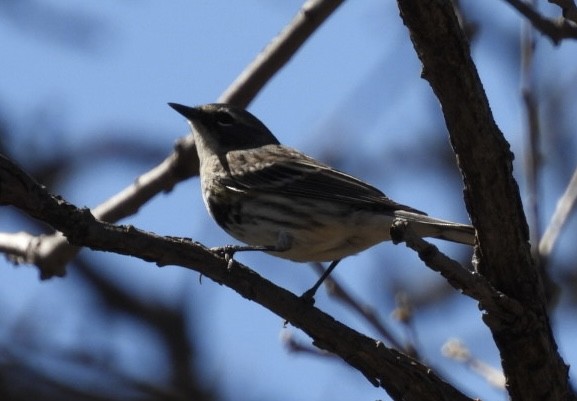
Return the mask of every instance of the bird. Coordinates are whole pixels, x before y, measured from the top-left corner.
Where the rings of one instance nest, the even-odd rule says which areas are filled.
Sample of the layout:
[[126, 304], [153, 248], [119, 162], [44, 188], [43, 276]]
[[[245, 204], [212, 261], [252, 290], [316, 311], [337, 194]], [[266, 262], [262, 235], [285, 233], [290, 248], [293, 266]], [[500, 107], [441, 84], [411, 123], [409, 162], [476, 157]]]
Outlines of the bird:
[[280, 142], [262, 121], [245, 109], [224, 103], [214, 103], [191, 107], [175, 103], [168, 103], [172, 108], [187, 119], [192, 130], [200, 164], [199, 171], [203, 201], [209, 213], [222, 229], [245, 245], [221, 247], [230, 258], [238, 251], [261, 250], [278, 257], [298, 262], [330, 262], [329, 268], [302, 297], [311, 300], [321, 284], [343, 258], [356, 254], [381, 242], [391, 239], [390, 228], [395, 219], [404, 219], [418, 236], [437, 238], [467, 245], [475, 245], [475, 229], [471, 226], [430, 217], [421, 211], [391, 200], [380, 190], [362, 180], [340, 171]]

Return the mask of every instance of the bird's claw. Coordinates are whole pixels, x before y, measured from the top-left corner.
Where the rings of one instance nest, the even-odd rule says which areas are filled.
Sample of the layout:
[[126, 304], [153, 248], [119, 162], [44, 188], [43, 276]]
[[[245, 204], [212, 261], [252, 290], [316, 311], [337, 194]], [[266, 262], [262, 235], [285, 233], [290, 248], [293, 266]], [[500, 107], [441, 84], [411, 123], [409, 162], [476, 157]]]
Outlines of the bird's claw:
[[229, 270], [233, 267], [234, 261], [233, 256], [234, 258], [234, 255], [238, 250], [236, 246], [232, 245], [225, 245], [227, 246], [211, 248], [211, 252], [212, 251], [220, 256], [224, 258], [227, 263], [227, 267]]
[[316, 292], [316, 288], [311, 288], [303, 293], [300, 297], [301, 300], [306, 304], [312, 306], [316, 303], [315, 302], [314, 296]]

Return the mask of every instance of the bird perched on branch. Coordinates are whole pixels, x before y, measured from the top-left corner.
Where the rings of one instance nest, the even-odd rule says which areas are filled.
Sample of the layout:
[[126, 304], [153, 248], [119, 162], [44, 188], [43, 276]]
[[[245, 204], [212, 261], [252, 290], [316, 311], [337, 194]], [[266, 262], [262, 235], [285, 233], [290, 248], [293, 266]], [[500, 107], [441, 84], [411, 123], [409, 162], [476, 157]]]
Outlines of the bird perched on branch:
[[414, 232], [421, 237], [432, 237], [469, 245], [474, 245], [475, 232], [473, 227], [430, 217], [420, 211], [393, 201], [378, 189], [361, 180], [339, 171], [310, 157], [299, 151], [281, 144], [261, 121], [246, 110], [226, 104], [210, 104], [194, 107], [171, 103], [169, 105], [188, 120], [192, 126], [200, 164], [200, 175], [203, 199], [210, 214], [225, 231], [248, 246], [229, 246], [224, 248], [228, 254], [243, 250], [261, 250], [282, 258], [300, 262], [331, 262], [325, 273], [305, 295], [311, 299], [318, 288], [342, 258], [355, 254], [383, 241], [390, 240], [390, 226], [396, 218], [406, 220]]

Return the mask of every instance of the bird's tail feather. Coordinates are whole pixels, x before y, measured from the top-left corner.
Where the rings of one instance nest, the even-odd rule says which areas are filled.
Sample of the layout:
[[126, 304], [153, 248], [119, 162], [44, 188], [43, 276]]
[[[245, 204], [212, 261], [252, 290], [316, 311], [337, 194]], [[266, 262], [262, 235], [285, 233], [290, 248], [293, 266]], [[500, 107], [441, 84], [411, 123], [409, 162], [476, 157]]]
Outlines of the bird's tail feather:
[[406, 211], [395, 211], [396, 216], [407, 220], [416, 234], [422, 237], [429, 237], [441, 239], [472, 246], [475, 242], [475, 231], [474, 227], [469, 225], [456, 223]]

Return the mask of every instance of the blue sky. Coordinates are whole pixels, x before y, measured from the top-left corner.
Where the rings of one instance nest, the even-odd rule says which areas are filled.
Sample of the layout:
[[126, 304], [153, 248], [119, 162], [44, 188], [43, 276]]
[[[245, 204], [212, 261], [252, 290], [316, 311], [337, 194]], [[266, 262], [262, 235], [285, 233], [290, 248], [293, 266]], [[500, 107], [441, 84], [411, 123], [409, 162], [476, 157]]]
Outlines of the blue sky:
[[[215, 101], [240, 72], [293, 17], [301, 1], [185, 1], [157, 2], [109, 1], [72, 3], [62, 0], [0, 4], [0, 110], [14, 130], [30, 135], [11, 139], [10, 148], [23, 166], [33, 164], [37, 152], [48, 156], [60, 147], [75, 152], [121, 136], [123, 140], [141, 142], [167, 156], [177, 138], [186, 134], [189, 126], [166, 103], [202, 104]], [[438, 105], [427, 83], [420, 78], [420, 66], [394, 2], [359, 0], [346, 2], [259, 94], [249, 109], [266, 123], [281, 141], [373, 183], [394, 199], [448, 220], [467, 221], [460, 185]], [[307, 399], [311, 400], [388, 399], [382, 390], [372, 388], [361, 375], [344, 364], [287, 352], [280, 339], [289, 333], [305, 343], [308, 339], [292, 327], [284, 328], [282, 319], [206, 279], [200, 285], [196, 274], [174, 267], [159, 269], [134, 259], [106, 254], [94, 255], [106, 273], [114, 275], [137, 295], [164, 303], [184, 302], [190, 310], [192, 334], [196, 340], [206, 382], [219, 387], [226, 399], [238, 398], [239, 392], [247, 399]], [[0, 303], [6, 312], [0, 319], [0, 343], [10, 344], [21, 323], [35, 322], [29, 330], [45, 330], [46, 343], [70, 349], [89, 341], [96, 350], [107, 349], [128, 374], [148, 381], [156, 378], [164, 356], [154, 352], [154, 338], [134, 334], [139, 328], [126, 322], [111, 322], [94, 332], [87, 323], [92, 300], [75, 287], [74, 271], [68, 278], [39, 282], [35, 270], [0, 261]], [[471, 18], [481, 23], [473, 54], [497, 121], [516, 153], [516, 169], [523, 190], [523, 127], [515, 40], [520, 29], [520, 18], [504, 4], [496, 0], [482, 7], [464, 2]], [[451, 337], [459, 337], [482, 359], [498, 368], [500, 360], [475, 303], [457, 294], [417, 312], [416, 329], [425, 359], [472, 397], [503, 398], [502, 394], [466, 368], [441, 356], [441, 345]], [[381, 312], [382, 317], [401, 334], [404, 330], [389, 316], [394, 308], [394, 287], [400, 284], [415, 297], [442, 281], [418, 262], [417, 257], [404, 247], [383, 244], [343, 262], [335, 274], [352, 292]], [[232, 242], [214, 223], [203, 208], [197, 179], [192, 179], [154, 200], [126, 222], [163, 235], [187, 236], [213, 247]], [[80, 206], [95, 206], [120, 190], [162, 159], [148, 161], [147, 165], [128, 163], [120, 154], [98, 161], [81, 164], [68, 180], [52, 190]], [[576, 67], [575, 44], [568, 43], [556, 48], [541, 38], [537, 50], [536, 73], [538, 88], [574, 86]], [[299, 294], [316, 279], [309, 267], [253, 253], [238, 258], [269, 279]], [[375, 335], [360, 319], [326, 296], [321, 289], [316, 304], [359, 330]], [[551, 174], [543, 199], [543, 222], [547, 221], [566, 181]], [[567, 362], [575, 361], [575, 350], [564, 340], [573, 331], [574, 319], [559, 319], [556, 327]], [[12, 213], [0, 210], [1, 231], [14, 232], [25, 229]], [[572, 258], [570, 241], [561, 242], [556, 258], [563, 260]], [[442, 243], [445, 251], [466, 260], [467, 249]], [[568, 164], [575, 163], [574, 151], [567, 150]], [[31, 138], [37, 148], [30, 152]]]

